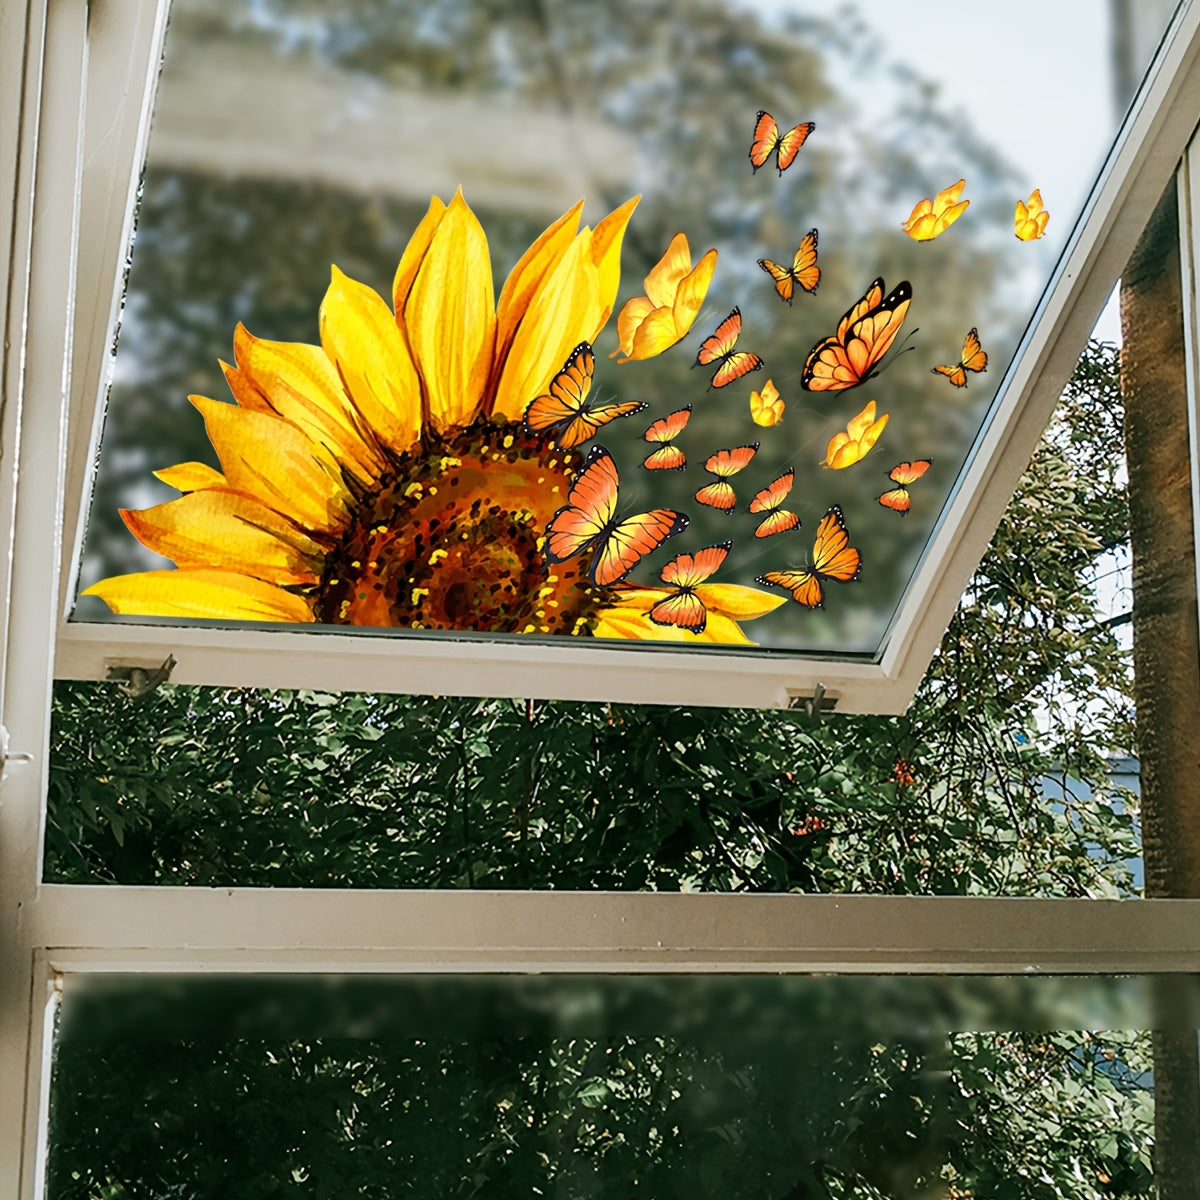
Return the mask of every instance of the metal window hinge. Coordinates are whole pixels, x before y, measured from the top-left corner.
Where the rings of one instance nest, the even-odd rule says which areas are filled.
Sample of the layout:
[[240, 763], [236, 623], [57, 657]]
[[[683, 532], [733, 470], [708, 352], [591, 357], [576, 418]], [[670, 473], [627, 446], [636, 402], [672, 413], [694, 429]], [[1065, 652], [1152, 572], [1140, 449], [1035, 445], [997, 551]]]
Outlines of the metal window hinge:
[[117, 663], [108, 666], [106, 679], [115, 681], [119, 681], [118, 686], [123, 693], [132, 698], [139, 698], [146, 695], [168, 680], [176, 663], [174, 656], [170, 654], [166, 661], [156, 668], [148, 669], [137, 665]]
[[33, 754], [28, 752], [10, 751], [10, 734], [5, 726], [0, 725], [0, 773], [6, 767], [9, 762], [32, 762], [36, 759]]
[[813, 726], [821, 725], [822, 712], [831, 712], [836, 706], [837, 702], [836, 698], [826, 698], [825, 685], [818, 681], [811, 696], [798, 693], [789, 693], [788, 700], [788, 706], [790, 710], [802, 711]]

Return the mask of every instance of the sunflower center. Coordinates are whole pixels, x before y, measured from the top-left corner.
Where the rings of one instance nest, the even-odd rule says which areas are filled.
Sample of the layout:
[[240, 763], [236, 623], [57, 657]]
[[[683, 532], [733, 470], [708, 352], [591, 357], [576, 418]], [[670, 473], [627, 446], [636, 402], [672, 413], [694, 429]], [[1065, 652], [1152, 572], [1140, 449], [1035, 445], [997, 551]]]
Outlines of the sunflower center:
[[314, 599], [314, 617], [321, 622], [404, 628], [547, 634], [585, 632], [602, 597], [587, 583], [585, 557], [553, 565], [544, 556], [544, 530], [564, 502], [579, 461], [576, 453], [553, 448], [526, 434], [520, 424], [481, 421], [441, 439], [430, 440], [397, 460], [372, 489], [360, 495], [337, 544], [326, 557], [322, 579]]

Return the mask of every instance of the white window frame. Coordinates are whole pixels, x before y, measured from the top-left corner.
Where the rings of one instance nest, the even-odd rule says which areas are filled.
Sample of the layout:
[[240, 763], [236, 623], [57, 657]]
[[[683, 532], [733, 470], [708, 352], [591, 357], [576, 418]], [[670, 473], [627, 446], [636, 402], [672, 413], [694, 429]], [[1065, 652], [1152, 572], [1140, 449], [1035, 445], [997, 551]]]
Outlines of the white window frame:
[[[79, 974], [226, 972], [610, 972], [1083, 973], [1200, 971], [1200, 901], [1110, 901], [935, 897], [773, 896], [85, 887], [41, 883], [52, 676], [102, 677], [107, 658], [132, 658], [153, 666], [174, 651], [185, 683], [228, 683], [234, 642], [214, 653], [174, 631], [103, 627], [103, 635], [62, 625], [64, 587], [75, 548], [58, 512], [70, 444], [88, 444], [71, 372], [98, 386], [95, 336], [106, 320], [96, 299], [107, 252], [123, 244], [120, 230], [79, 258], [81, 183], [86, 213], [87, 180], [123, 177], [104, 155], [110, 141], [137, 148], [144, 140], [149, 87], [145, 68], [162, 39], [162, 11], [128, 0], [93, 3], [90, 41], [87, 0], [0, 0], [0, 171], [16, 185], [0, 198], [0, 252], [8, 288], [0, 418], [0, 595], [5, 598], [0, 653], [0, 717], [10, 737], [0, 794], [0, 1196], [31, 1200], [43, 1193], [51, 1035], [57, 995]], [[992, 424], [972, 473], [994, 490], [968, 514], [952, 511], [955, 545], [923, 613], [904, 616], [912, 646], [867, 682], [881, 695], [908, 695], [908, 672], [923, 668], [950, 607], [978, 557], [1120, 267], [1191, 137], [1200, 109], [1200, 2], [1182, 13], [1129, 134], [1116, 152], [1055, 288], [1026, 337], [1026, 353], [1012, 389], [1023, 405]], [[409, 688], [422, 671], [435, 674], [441, 691], [474, 692], [452, 661], [433, 652], [400, 681], [369, 669], [379, 645], [358, 638], [318, 640], [284, 632], [237, 644], [263, 685]], [[587, 695], [604, 695], [614, 668], [587, 666], [559, 653], [551, 666], [496, 658], [479, 688], [491, 694], [570, 694], [536, 682], [534, 671], [588, 671]], [[127, 115], [98, 140], [84, 110], [103, 89], [119, 90]], [[1200, 151], [1193, 143], [1179, 177], [1185, 226], [1194, 222]], [[1184, 241], [1188, 313], [1196, 314], [1195, 246]], [[97, 44], [117, 28], [126, 31], [127, 66]], [[1190, 330], [1186, 369], [1194, 412], [1200, 368]], [[782, 675], [768, 686], [803, 690], [817, 680]], [[686, 684], [693, 667], [654, 668]], [[291, 650], [302, 639], [303, 676], [293, 669]], [[723, 703], [742, 703], [744, 694], [725, 684]], [[359, 655], [351, 668], [336, 669], [337, 655]], [[647, 684], [633, 699], [666, 699]], [[142, 75], [121, 73], [144, 52]], [[92, 298], [75, 316], [75, 296]]]

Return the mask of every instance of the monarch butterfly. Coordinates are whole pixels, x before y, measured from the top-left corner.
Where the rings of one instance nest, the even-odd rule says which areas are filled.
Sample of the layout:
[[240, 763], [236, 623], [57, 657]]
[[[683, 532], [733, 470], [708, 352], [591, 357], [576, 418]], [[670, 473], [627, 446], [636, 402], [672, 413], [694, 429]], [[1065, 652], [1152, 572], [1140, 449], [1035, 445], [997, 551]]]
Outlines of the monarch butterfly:
[[705, 460], [705, 470], [717, 476], [718, 480], [699, 489], [694, 495], [697, 502], [717, 509], [727, 515], [731, 514], [736, 506], [736, 495], [728, 479], [743, 469], [752, 460], [758, 449], [758, 442], [718, 451]]
[[791, 491], [794, 481], [795, 469], [789, 469], [757, 493], [748, 505], [748, 512], [755, 514], [762, 513], [766, 514], [760, 522], [755, 534], [759, 538], [763, 538], [799, 527], [801, 523], [799, 516], [780, 507]]
[[694, 554], [681, 554], [665, 565], [660, 574], [662, 580], [676, 589], [672, 594], [655, 604], [647, 613], [656, 624], [678, 626], [698, 635], [704, 631], [707, 620], [707, 611], [704, 601], [696, 594], [696, 588], [714, 574], [723, 563], [732, 545], [730, 540], [701, 549]]
[[785, 133], [781, 133], [775, 119], [764, 110], [758, 110], [753, 140], [749, 155], [755, 173], [766, 164], [772, 153], [776, 153], [777, 168], [780, 175], [791, 165], [798, 151], [816, 127], [813, 122], [807, 122], [796, 125]]
[[939, 374], [947, 377], [953, 386], [961, 388], [966, 386], [967, 380], [966, 371], [981, 372], [986, 370], [988, 356], [982, 348], [976, 328], [973, 327], [964, 338], [962, 353], [959, 363], [951, 365], [939, 365], [932, 368], [931, 373]]
[[908, 486], [923, 476], [931, 464], [932, 460], [918, 460], [911, 462], [902, 462], [889, 472], [889, 478], [899, 486], [879, 496], [878, 501], [881, 505], [898, 513], [902, 516], [909, 512], [910, 502]]
[[643, 467], [650, 470], [683, 470], [686, 464], [686, 457], [683, 451], [673, 444], [673, 439], [681, 433], [690, 418], [692, 408], [688, 405], [652, 423], [643, 434], [643, 439], [650, 443], [657, 443], [659, 447], [644, 459]]
[[554, 514], [547, 527], [546, 556], [552, 562], [563, 561], [588, 548], [595, 551], [590, 572], [592, 581], [603, 588], [621, 579], [643, 558], [658, 548], [666, 539], [683, 531], [689, 523], [687, 516], [674, 510], [662, 508], [635, 515], [618, 522], [616, 516], [619, 481], [617, 470], [609, 451], [597, 444], [590, 451], [580, 474], [569, 489], [567, 503]]
[[801, 388], [812, 391], [844, 390], [860, 385], [875, 374], [875, 367], [888, 351], [899, 331], [912, 299], [912, 287], [907, 280], [900, 283], [884, 298], [884, 280], [877, 277], [864, 295], [841, 319], [835, 334], [817, 343], [808, 355], [801, 376]]
[[717, 369], [710, 383], [710, 389], [723, 387], [750, 372], [761, 369], [764, 365], [763, 361], [758, 355], [743, 351], [735, 352], [734, 348], [741, 331], [741, 316], [739, 307], [735, 307], [725, 320], [721, 322], [714, 334], [702, 341], [694, 366], [707, 366], [717, 362]]
[[599, 427], [615, 419], [631, 415], [645, 409], [647, 404], [635, 401], [588, 403], [595, 362], [592, 346], [584, 341], [574, 349], [562, 368], [553, 378], [546, 393], [538, 396], [530, 402], [525, 415], [525, 426], [528, 433], [552, 432], [559, 447], [571, 448], [591, 438]]
[[955, 222], [970, 203], [969, 199], [959, 202], [959, 197], [965, 185], [965, 178], [940, 191], [932, 200], [925, 198], [918, 202], [907, 221], [901, 223], [901, 229], [916, 241], [927, 241], [936, 238]]
[[757, 260], [759, 266], [773, 278], [776, 290], [781, 299], [791, 304], [795, 286], [799, 285], [806, 293], [815, 293], [820, 277], [820, 268], [817, 264], [817, 249], [818, 231], [814, 228], [804, 236], [790, 268], [765, 258]]
[[822, 607], [824, 598], [823, 581], [849, 582], [858, 579], [861, 568], [861, 555], [858, 550], [849, 546], [849, 537], [840, 508], [835, 504], [825, 514], [818, 527], [811, 561], [803, 568], [767, 573], [756, 578], [758, 582], [790, 589], [793, 600], [805, 607], [814, 608]]

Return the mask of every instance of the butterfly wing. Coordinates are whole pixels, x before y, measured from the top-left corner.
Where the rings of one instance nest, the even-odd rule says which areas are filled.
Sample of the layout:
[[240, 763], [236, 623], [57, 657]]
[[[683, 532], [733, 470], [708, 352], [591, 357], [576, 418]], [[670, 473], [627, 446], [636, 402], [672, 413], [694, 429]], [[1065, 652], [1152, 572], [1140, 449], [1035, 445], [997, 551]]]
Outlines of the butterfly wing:
[[749, 373], [764, 368], [764, 362], [757, 354], [746, 352], [730, 353], [715, 373], [710, 383], [710, 388], [722, 388]]
[[894, 482], [902, 486], [906, 486], [921, 478], [926, 473], [932, 462], [931, 460], [917, 460], [910, 462], [903, 462], [899, 464], [889, 472], [889, 478]]
[[780, 174], [792, 164], [798, 152], [815, 128], [815, 124], [811, 122], [804, 122], [797, 125], [778, 137], [777, 152], [777, 166]]
[[758, 266], [772, 276], [778, 296], [790, 304], [793, 298], [796, 279], [793, 270], [769, 259], [757, 259]]
[[940, 191], [933, 199], [922, 199], [914, 208], [908, 220], [901, 224], [901, 230], [916, 241], [927, 241], [936, 238], [958, 219], [969, 205], [970, 200], [958, 201], [965, 184], [964, 178]]
[[756, 455], [760, 443], [754, 443], [717, 451], [705, 461], [705, 470], [717, 475], [722, 479], [730, 477], [745, 468]]
[[560, 445], [570, 447], [585, 439], [590, 433], [571, 441], [563, 440], [565, 429], [575, 425], [584, 410], [593, 379], [594, 355], [590, 343], [582, 342], [574, 349], [562, 368], [551, 381], [547, 393], [538, 396], [529, 403], [525, 415], [525, 428], [533, 434], [558, 429]]
[[884, 493], [878, 497], [879, 504], [896, 512], [903, 516], [909, 511], [911, 502], [908, 487], [901, 486]]
[[988, 359], [986, 352], [982, 348], [977, 329], [973, 327], [968, 333], [964, 339], [961, 361], [961, 366], [972, 372], [981, 372], [986, 370]]
[[681, 554], [665, 565], [660, 573], [661, 579], [667, 584], [682, 588], [693, 588], [709, 579], [722, 565], [732, 545], [732, 540], [708, 546], [693, 554]]
[[769, 513], [759, 524], [755, 532], [755, 538], [764, 538], [800, 527], [801, 522], [800, 517], [796, 514], [787, 510], [778, 509]]
[[648, 612], [650, 619], [659, 625], [680, 627], [698, 635], [706, 628], [707, 610], [703, 601], [692, 591], [685, 588], [656, 603]]
[[792, 489], [795, 474], [794, 469], [789, 469], [757, 493], [749, 503], [748, 511], [752, 513], [766, 512], [778, 508], [786, 498]]
[[820, 277], [820, 269], [817, 263], [817, 251], [818, 231], [814, 228], [805, 235], [794, 257], [791, 274], [799, 286], [808, 293], [815, 293]]
[[771, 154], [779, 143], [780, 137], [778, 126], [774, 118], [763, 109], [757, 113], [752, 145], [748, 154], [755, 172], [766, 164]]
[[876, 280], [861, 300], [847, 312], [840, 323], [836, 334], [816, 344], [806, 360], [801, 377], [801, 388], [813, 391], [845, 390], [859, 385], [874, 374], [874, 369], [890, 348], [900, 329], [912, 299], [911, 283], [903, 281], [885, 297], [879, 298], [882, 291], [882, 280]]
[[550, 562], [564, 561], [596, 542], [608, 531], [615, 514], [618, 497], [619, 476], [611, 455], [603, 446], [594, 446], [590, 452], [582, 470], [568, 491], [567, 503], [554, 514], [547, 527], [546, 554]]
[[720, 324], [714, 334], [704, 339], [697, 354], [696, 365], [703, 366], [725, 359], [731, 354], [741, 331], [741, 316], [739, 307], [735, 307], [727, 317]]
[[641, 559], [655, 550], [668, 538], [674, 536], [688, 527], [689, 519], [685, 514], [671, 509], [655, 509], [627, 518], [615, 526], [601, 544], [592, 564], [591, 575], [594, 582], [602, 587], [616, 583], [631, 571]]
[[692, 410], [690, 404], [681, 409], [671, 413], [665, 417], [652, 422], [643, 435], [643, 439], [647, 442], [665, 444], [669, 442], [679, 435], [686, 426], [691, 415]]
[[646, 403], [635, 401], [619, 401], [615, 400], [586, 406], [579, 416], [567, 424], [563, 431], [556, 439], [558, 445], [564, 448], [571, 448], [591, 438], [599, 428], [614, 420], [639, 413], [648, 407]]
[[858, 578], [861, 568], [861, 553], [849, 545], [849, 535], [839, 506], [835, 505], [828, 510], [818, 526], [813, 552], [812, 571], [821, 578], [844, 582], [851, 581]]
[[965, 372], [960, 364], [946, 365], [938, 365], [931, 369], [931, 373], [939, 374], [946, 377], [953, 386], [961, 388], [966, 386], [967, 380]]
[[686, 455], [681, 449], [672, 444], [667, 444], [654, 451], [644, 460], [643, 467], [649, 470], [683, 470], [686, 465]]
[[698, 489], [695, 495], [695, 500], [699, 503], [716, 509], [727, 514], [731, 514], [736, 506], [736, 495], [732, 486], [726, 480], [722, 479]]
[[757, 577], [757, 582], [769, 585], [779, 586], [791, 591], [792, 599], [805, 607], [818, 608], [823, 604], [823, 591], [820, 580], [810, 569], [804, 569], [769, 572]]

